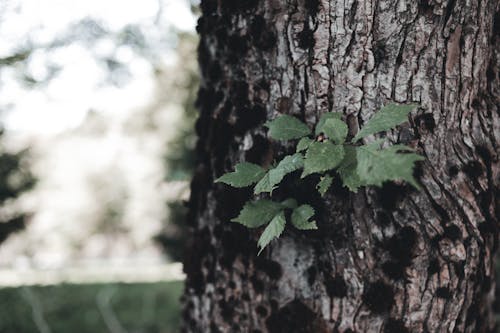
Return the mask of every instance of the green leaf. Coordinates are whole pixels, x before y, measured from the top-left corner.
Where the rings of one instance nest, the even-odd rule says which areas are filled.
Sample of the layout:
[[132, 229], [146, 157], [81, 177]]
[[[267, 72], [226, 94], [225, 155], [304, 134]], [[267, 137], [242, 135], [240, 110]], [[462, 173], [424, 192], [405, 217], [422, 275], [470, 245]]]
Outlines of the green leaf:
[[282, 204], [265, 199], [255, 201], [247, 202], [237, 217], [230, 221], [239, 223], [249, 228], [256, 228], [261, 226], [269, 222], [277, 213], [283, 209]]
[[277, 140], [288, 140], [301, 138], [310, 134], [310, 130], [308, 126], [296, 118], [292, 116], [286, 115], [282, 115], [264, 125], [269, 128], [269, 133], [271, 137]]
[[355, 142], [369, 135], [384, 131], [391, 129], [400, 124], [408, 121], [408, 115], [414, 108], [419, 106], [414, 104], [407, 105], [403, 105], [391, 103], [385, 106], [380, 110], [369, 120], [367, 122], [353, 139], [352, 142]]
[[341, 113], [331, 112], [326, 113], [322, 114], [316, 126], [315, 131], [315, 135], [317, 136], [323, 133], [323, 127], [328, 119], [335, 119], [340, 120], [341, 118]]
[[384, 149], [380, 148], [380, 141], [375, 142], [364, 146], [357, 147], [357, 172], [361, 180], [367, 185], [371, 185], [382, 186], [383, 182], [394, 180], [404, 180], [411, 184], [418, 189], [420, 188], [413, 176], [413, 169], [416, 161], [420, 161], [424, 159], [423, 157], [414, 153], [409, 153], [412, 149], [403, 145], [394, 145]]
[[275, 168], [269, 170], [259, 182], [255, 185], [254, 193], [257, 194], [264, 192], [272, 192], [275, 188], [277, 184], [279, 184], [286, 175], [301, 168], [303, 168], [304, 164], [304, 160], [302, 154], [296, 153], [296, 154], [287, 156], [282, 160], [279, 163]]
[[304, 137], [299, 140], [299, 141], [296, 148], [296, 152], [300, 152], [305, 150], [315, 141], [307, 137]]
[[325, 193], [326, 193], [332, 184], [333, 180], [332, 176], [326, 175], [322, 177], [321, 177], [320, 181], [317, 186], [318, 191], [323, 197]]
[[281, 202], [281, 205], [285, 208], [293, 209], [297, 207], [297, 205], [298, 205], [296, 200], [292, 198], [289, 198]]
[[317, 229], [316, 221], [308, 221], [315, 213], [313, 208], [309, 205], [305, 204], [300, 206], [293, 210], [291, 217], [291, 221], [295, 228], [302, 230], [313, 230]]
[[342, 121], [338, 119], [333, 118], [331, 119], [327, 119], [324, 124], [323, 129], [324, 134], [332, 141], [336, 144], [342, 144], [344, 143], [348, 133], [348, 128], [347, 124]]
[[274, 216], [274, 217], [264, 230], [259, 239], [257, 244], [260, 249], [258, 253], [259, 255], [263, 250], [273, 239], [277, 238], [281, 235], [285, 228], [286, 220], [285, 216], [284, 211], [282, 211]]
[[227, 173], [214, 181], [219, 182], [225, 183], [234, 187], [243, 187], [248, 186], [259, 181], [265, 174], [265, 170], [261, 167], [255, 164], [245, 162], [235, 165], [235, 172]]
[[357, 189], [365, 184], [361, 180], [358, 174], [357, 169], [357, 155], [356, 148], [352, 146], [344, 146], [345, 152], [345, 156], [343, 160], [337, 169], [337, 171], [342, 179], [343, 185], [353, 192], [357, 192]]
[[333, 169], [339, 165], [342, 160], [344, 156], [344, 149], [342, 145], [335, 145], [328, 141], [324, 142], [316, 142], [312, 143], [306, 153], [305, 157], [304, 166], [304, 170], [301, 177], [303, 178], [310, 174], [318, 172], [319, 173], [327, 171]]

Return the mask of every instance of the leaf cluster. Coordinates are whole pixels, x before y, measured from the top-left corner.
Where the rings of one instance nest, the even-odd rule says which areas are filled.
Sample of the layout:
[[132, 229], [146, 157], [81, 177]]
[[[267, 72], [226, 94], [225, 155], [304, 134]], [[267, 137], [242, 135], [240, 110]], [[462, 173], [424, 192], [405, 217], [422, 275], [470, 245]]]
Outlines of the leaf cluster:
[[[313, 132], [305, 123], [292, 116], [282, 115], [264, 125], [269, 128], [269, 136], [276, 140], [297, 140], [296, 153], [286, 156], [273, 167], [266, 170], [258, 165], [246, 162], [237, 164], [234, 172], [227, 173], [216, 180], [234, 187], [246, 187], [254, 184], [254, 195], [260, 195], [267, 192], [270, 196], [286, 175], [298, 170], [302, 170], [301, 179], [316, 174], [321, 176], [316, 188], [322, 196], [328, 192], [334, 180], [333, 173], [337, 174], [345, 187], [354, 192], [363, 186], [380, 186], [387, 181], [405, 181], [417, 188], [420, 188], [413, 176], [414, 163], [424, 158], [414, 152], [410, 147], [398, 144], [384, 147], [384, 140], [380, 139], [368, 144], [363, 144], [359, 141], [374, 134], [392, 129], [407, 120], [409, 112], [414, 109], [416, 105], [407, 105], [389, 104], [377, 112], [359, 131], [352, 140], [348, 141], [348, 126], [341, 118], [341, 114], [332, 112], [323, 114], [319, 120]], [[316, 222], [312, 218], [315, 213], [314, 208], [307, 204], [300, 205], [292, 198], [279, 202], [262, 198], [255, 201], [247, 202], [237, 217], [231, 220], [250, 228], [256, 228], [267, 225], [262, 233], [258, 243], [261, 252], [271, 241], [281, 235], [288, 220], [298, 230], [310, 230], [317, 229]]]

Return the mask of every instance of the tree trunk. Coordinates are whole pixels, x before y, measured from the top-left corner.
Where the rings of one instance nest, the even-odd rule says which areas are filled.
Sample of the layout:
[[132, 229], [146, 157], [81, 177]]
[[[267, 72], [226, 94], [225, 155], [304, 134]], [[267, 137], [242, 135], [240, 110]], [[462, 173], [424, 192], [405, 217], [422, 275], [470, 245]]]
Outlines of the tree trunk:
[[[494, 324], [492, 309], [494, 285], [493, 258], [498, 242], [500, 166], [498, 162], [500, 127], [499, 103], [500, 17], [498, 0], [345, 0], [202, 0], [202, 16], [197, 27], [201, 37], [199, 56], [202, 78], [198, 102], [200, 117], [197, 123], [199, 164], [192, 185], [189, 222], [191, 233], [185, 260], [186, 288], [184, 298], [184, 332], [492, 332]], [[290, 146], [269, 139], [262, 123], [281, 114], [296, 115], [313, 127], [321, 114], [329, 111], [342, 112], [352, 135], [375, 112], [389, 101], [419, 104], [419, 109], [413, 112], [409, 123], [388, 134], [389, 140], [415, 146], [426, 159], [415, 171], [422, 188], [419, 192], [404, 184], [388, 183], [381, 188], [367, 187], [353, 194], [337, 183], [323, 199], [316, 193], [312, 184], [301, 185], [288, 181], [288, 195], [317, 208], [318, 231], [299, 232], [289, 228], [258, 257], [256, 241], [261, 230], [250, 230], [230, 221], [251, 196], [251, 189], [233, 189], [223, 184], [214, 184], [213, 180], [243, 161], [266, 165], [290, 150]]]

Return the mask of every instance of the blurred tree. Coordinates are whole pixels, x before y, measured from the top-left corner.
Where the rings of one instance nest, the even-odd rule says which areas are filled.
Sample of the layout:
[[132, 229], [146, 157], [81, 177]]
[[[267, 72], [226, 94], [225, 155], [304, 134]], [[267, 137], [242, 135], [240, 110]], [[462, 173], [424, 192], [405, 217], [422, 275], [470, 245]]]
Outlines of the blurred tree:
[[7, 151], [4, 145], [4, 131], [0, 128], [0, 243], [4, 242], [12, 233], [22, 230], [26, 225], [30, 217], [30, 213], [22, 212], [15, 204], [17, 199], [23, 194], [32, 189], [36, 182], [34, 177], [29, 168], [28, 160], [29, 154], [28, 150], [23, 150], [19, 152], [11, 152]]
[[[194, 151], [196, 138], [194, 131], [194, 125], [197, 113], [195, 106], [195, 101], [199, 83], [199, 75], [196, 60], [196, 47], [198, 40], [194, 34], [180, 33], [178, 39], [178, 48], [179, 64], [176, 79], [172, 81], [174, 85], [173, 89], [177, 92], [176, 96], [181, 96], [183, 114], [176, 127], [176, 133], [173, 139], [166, 144], [165, 162], [166, 170], [166, 181], [182, 181], [186, 182], [191, 179], [195, 163], [195, 155]], [[187, 210], [185, 201], [181, 198], [167, 203], [167, 216], [164, 222], [165, 228], [154, 238], [162, 246], [169, 257], [175, 261], [181, 261], [183, 256], [183, 248], [186, 241], [187, 227], [186, 222]]]
[[[198, 100], [200, 115], [196, 125], [198, 162], [191, 187], [189, 219], [190, 234], [184, 266], [187, 277], [184, 298], [184, 332], [493, 332], [494, 253], [498, 247], [499, 197], [500, 70], [499, 1], [318, 1], [263, 1], [201, 0], [202, 16], [197, 27], [201, 38], [198, 53], [202, 76]], [[263, 230], [246, 228], [230, 221], [252, 195], [251, 189], [235, 189], [213, 181], [233, 168], [237, 162], [246, 161], [266, 166], [293, 148], [268, 138], [263, 123], [281, 114], [295, 115], [313, 126], [324, 112], [340, 112], [347, 121], [351, 138], [374, 112], [390, 101], [420, 104], [407, 125], [386, 135], [391, 141], [413, 144], [427, 159], [415, 172], [422, 189], [417, 191], [404, 184], [387, 183], [381, 188], [367, 187], [353, 194], [337, 184], [322, 199], [314, 188], [318, 180], [309, 177], [299, 184], [286, 177], [272, 199], [292, 197], [317, 208], [315, 216], [319, 231], [300, 232], [288, 227], [279, 239], [257, 256], [256, 240]]]

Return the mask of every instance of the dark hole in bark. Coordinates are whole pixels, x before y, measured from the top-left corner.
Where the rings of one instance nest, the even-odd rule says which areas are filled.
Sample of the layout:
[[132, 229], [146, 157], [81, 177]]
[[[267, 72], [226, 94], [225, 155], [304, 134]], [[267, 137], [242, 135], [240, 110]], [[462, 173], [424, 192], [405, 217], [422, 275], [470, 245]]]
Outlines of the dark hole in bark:
[[245, 154], [246, 161], [260, 165], [263, 164], [268, 152], [270, 148], [270, 144], [266, 137], [259, 135], [253, 137], [253, 146]]
[[408, 333], [410, 332], [406, 326], [405, 326], [403, 321], [399, 319], [389, 318], [385, 324], [384, 325], [384, 333]]
[[264, 283], [255, 275], [254, 275], [250, 278], [254, 291], [258, 294], [262, 293], [264, 290]]
[[256, 127], [264, 122], [266, 118], [266, 111], [263, 106], [258, 105], [254, 105], [250, 110], [248, 107], [243, 107], [236, 110], [237, 118], [234, 129], [237, 134], [241, 135], [247, 132], [247, 131]]
[[250, 25], [250, 33], [252, 37], [254, 40], [258, 40], [261, 36], [263, 31], [266, 26], [266, 22], [263, 16], [259, 15], [255, 15], [257, 16], [254, 16]]
[[399, 232], [388, 240], [384, 245], [384, 246], [388, 251], [391, 256], [400, 264], [404, 266], [409, 266], [413, 258], [413, 250], [417, 240], [418, 236], [414, 228], [408, 226], [402, 228]]
[[468, 326], [478, 320], [479, 320], [480, 315], [480, 311], [478, 303], [475, 301], [473, 301], [469, 308], [468, 308], [466, 316], [466, 325]]
[[376, 314], [381, 314], [389, 311], [394, 303], [394, 292], [391, 286], [388, 285], [381, 281], [376, 282], [368, 285], [364, 292], [362, 297], [363, 301], [367, 306], [369, 310]]
[[485, 276], [481, 285], [481, 287], [482, 291], [486, 293], [490, 291], [492, 286], [492, 279], [490, 277], [486, 276], [486, 278]]
[[400, 263], [401, 262], [393, 261], [389, 261], [382, 264], [382, 269], [385, 274], [390, 278], [397, 281], [397, 280], [401, 280], [405, 278], [406, 277], [405, 270], [405, 266]]
[[234, 314], [234, 304], [231, 303], [233, 302], [225, 302], [227, 301], [223, 299], [218, 302], [218, 303], [221, 315], [224, 320], [224, 321], [228, 322], [228, 323], [232, 321], [232, 318]]
[[377, 189], [378, 199], [380, 204], [385, 210], [392, 211], [396, 209], [398, 204], [405, 196], [408, 191], [408, 187], [404, 185], [398, 185], [392, 182], [387, 182], [379, 189]]
[[317, 332], [318, 324], [315, 322], [319, 320], [314, 312], [306, 305], [301, 301], [296, 299], [296, 300], [290, 302], [278, 310], [272, 313], [266, 321], [266, 325], [269, 331], [275, 333], [288, 333], [293, 332], [310, 333]]
[[445, 18], [444, 20], [445, 24], [442, 26], [446, 26], [446, 22], [448, 22], [449, 19], [452, 14], [455, 7], [456, 1], [457, 0], [449, 0], [446, 6], [445, 11]]
[[227, 28], [223, 27], [219, 27], [215, 32], [215, 37], [217, 41], [217, 44], [222, 45], [226, 45], [227, 43], [228, 34], [227, 32]]
[[311, 17], [315, 17], [317, 14], [319, 10], [319, 0], [306, 0], [305, 5], [305, 6], [309, 13]]
[[273, 299], [272, 298], [270, 302], [271, 310], [272, 311], [277, 311], [278, 307], [279, 309], [279, 304], [277, 300]]
[[263, 51], [268, 51], [272, 49], [273, 49], [274, 45], [276, 44], [277, 40], [276, 34], [272, 31], [265, 31], [267, 32], [260, 37], [255, 43], [256, 46]]
[[455, 165], [451, 165], [453, 166], [449, 167], [448, 172], [450, 176], [451, 177], [453, 178], [457, 176], [459, 171], [458, 167]]
[[271, 260], [265, 259], [261, 257], [257, 257], [255, 260], [255, 265], [258, 270], [262, 271], [268, 275], [270, 279], [275, 280], [277, 280], [281, 278], [282, 274], [282, 270], [281, 266], [278, 262]]
[[247, 36], [234, 35], [230, 35], [228, 39], [228, 47], [231, 51], [232, 52], [238, 55], [243, 56], [247, 53], [248, 49], [248, 40]]
[[492, 35], [497, 37], [500, 36], [500, 11], [497, 11], [494, 16], [493, 19], [493, 30], [491, 30], [495, 33]]
[[429, 265], [427, 269], [428, 274], [431, 275], [438, 273], [440, 270], [440, 265], [438, 260], [436, 259], [432, 259], [429, 263]]
[[451, 224], [453, 225], [449, 225], [444, 228], [444, 237], [445, 237], [453, 241], [454, 241], [462, 239], [462, 232], [458, 226]]
[[492, 65], [491, 65], [487, 67], [486, 73], [487, 81], [489, 82], [493, 82], [495, 79], [497, 74], [496, 74], [495, 70], [494, 70]]
[[231, 99], [235, 107], [240, 108], [248, 104], [248, 95], [249, 89], [248, 84], [244, 81], [235, 81], [232, 86], [230, 96], [232, 97]]
[[218, 81], [221, 79], [222, 75], [222, 70], [219, 64], [215, 62], [214, 62], [209, 66], [208, 71], [208, 75], [210, 80], [213, 81]]
[[480, 162], [476, 161], [470, 161], [465, 165], [463, 166], [463, 170], [470, 178], [475, 179], [476, 179], [483, 174], [483, 168]]
[[222, 221], [226, 222], [238, 215], [245, 202], [250, 198], [252, 194], [252, 190], [249, 188], [234, 188], [229, 186], [225, 184], [218, 184], [216, 185], [219, 190], [215, 191], [214, 195], [218, 203], [215, 209], [215, 216]]
[[226, 231], [222, 235], [221, 241], [221, 245], [223, 250], [223, 255], [221, 258], [220, 262], [222, 266], [227, 268], [231, 268], [235, 259], [239, 254], [243, 254], [243, 256], [250, 255], [255, 251], [255, 244], [250, 238], [248, 229], [242, 226], [233, 223], [229, 224], [227, 227], [226, 225]]
[[221, 0], [220, 2], [222, 11], [227, 14], [236, 14], [240, 13], [244, 11], [252, 10], [254, 8], [258, 5], [258, 0]]
[[423, 163], [421, 161], [417, 161], [414, 167], [413, 172], [413, 176], [417, 182], [421, 181], [424, 175], [423, 167]]
[[200, 7], [204, 15], [208, 16], [213, 13], [217, 10], [217, 1], [215, 0], [205, 0], [200, 3]]
[[379, 225], [383, 226], [387, 226], [390, 224], [391, 220], [390, 215], [383, 211], [378, 211], [376, 214], [376, 221]]
[[452, 294], [448, 287], [440, 287], [436, 289], [436, 296], [440, 298], [446, 299], [450, 299], [452, 296]]
[[436, 126], [436, 124], [432, 113], [425, 113], [421, 115], [420, 115], [415, 118], [415, 122], [420, 126], [431, 133], [433, 133]]
[[307, 278], [309, 285], [311, 285], [316, 281], [317, 271], [316, 267], [314, 266], [312, 266], [308, 268], [306, 272], [307, 276]]
[[308, 23], [306, 22], [305, 21], [303, 30], [299, 33], [298, 38], [299, 38], [298, 42], [298, 46], [303, 49], [307, 49], [312, 48], [315, 44], [315, 40], [313, 32], [309, 27]]
[[460, 279], [464, 278], [465, 274], [465, 260], [461, 261], [458, 262], [454, 263], [453, 263], [455, 271], [455, 272]]
[[221, 332], [218, 328], [216, 323], [215, 322], [211, 322], [210, 325], [210, 332], [213, 333], [219, 333]]
[[490, 235], [496, 235], [498, 232], [498, 226], [493, 222], [487, 221], [483, 221], [485, 222], [481, 222], [478, 226], [478, 228], [480, 232], [482, 237], [484, 238]]
[[376, 42], [374, 47], [373, 51], [375, 66], [377, 66], [385, 59], [386, 55], [386, 51], [385, 46], [383, 42], [379, 41], [380, 42]]
[[420, 14], [425, 15], [431, 15], [433, 11], [433, 7], [429, 2], [428, 0], [421, 0], [418, 5], [418, 9]]
[[434, 201], [432, 200], [430, 201], [433, 208], [436, 212], [441, 218], [441, 224], [443, 225], [450, 221], [450, 218], [448, 212], [441, 206]]
[[480, 101], [478, 100], [480, 99], [474, 98], [472, 101], [471, 106], [475, 109], [480, 109], [481, 105]]
[[435, 235], [437, 236], [432, 237], [430, 241], [431, 246], [437, 248], [439, 248], [439, 244], [443, 237], [442, 235]]
[[265, 306], [260, 305], [256, 307], [256, 313], [261, 317], [266, 317], [268, 313], [268, 311]]
[[325, 285], [327, 293], [330, 297], [333, 297], [342, 298], [347, 296], [347, 286], [345, 281], [343, 277], [339, 275], [337, 275], [334, 277], [328, 276], [325, 281]]
[[485, 165], [489, 167], [491, 165], [492, 159], [492, 155], [488, 147], [482, 145], [478, 145], [477, 147], [476, 145], [476, 151], [483, 161]]
[[210, 55], [209, 51], [204, 42], [200, 42], [198, 46], [198, 53], [197, 51], [198, 61], [200, 65], [200, 68], [207, 68], [208, 65], [210, 61]]

